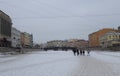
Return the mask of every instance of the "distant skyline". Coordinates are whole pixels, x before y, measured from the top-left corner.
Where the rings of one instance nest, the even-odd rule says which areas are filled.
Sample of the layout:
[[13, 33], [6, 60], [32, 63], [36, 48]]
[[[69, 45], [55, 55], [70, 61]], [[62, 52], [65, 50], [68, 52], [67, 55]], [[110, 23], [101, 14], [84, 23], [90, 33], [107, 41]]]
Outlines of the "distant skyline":
[[52, 40], [57, 40], [76, 39], [83, 39], [88, 40], [88, 35], [93, 32], [97, 31], [103, 28], [112, 28], [117, 29], [120, 24], [120, 1], [118, 0], [23, 0], [25, 1], [19, 0], [0, 0], [0, 10], [1, 10], [7, 14], [12, 18], [13, 26], [21, 31], [26, 32], [33, 34], [34, 38], [34, 42], [39, 43], [43, 43]]

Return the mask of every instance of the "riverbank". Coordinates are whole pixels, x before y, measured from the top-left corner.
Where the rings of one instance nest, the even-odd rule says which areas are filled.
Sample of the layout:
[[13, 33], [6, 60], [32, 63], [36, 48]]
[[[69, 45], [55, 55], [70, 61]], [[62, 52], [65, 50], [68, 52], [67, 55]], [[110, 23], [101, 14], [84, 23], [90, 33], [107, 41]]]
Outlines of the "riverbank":
[[120, 51], [120, 46], [116, 46], [118, 47], [114, 47], [104, 48], [98, 47], [94, 48], [90, 48], [91, 50], [95, 50], [104, 51]]
[[29, 48], [22, 48], [20, 49], [16, 48], [12, 48], [0, 47], [0, 53], [5, 55], [8, 54], [14, 55], [15, 54], [22, 54], [32, 51], [37, 51], [41, 49]]

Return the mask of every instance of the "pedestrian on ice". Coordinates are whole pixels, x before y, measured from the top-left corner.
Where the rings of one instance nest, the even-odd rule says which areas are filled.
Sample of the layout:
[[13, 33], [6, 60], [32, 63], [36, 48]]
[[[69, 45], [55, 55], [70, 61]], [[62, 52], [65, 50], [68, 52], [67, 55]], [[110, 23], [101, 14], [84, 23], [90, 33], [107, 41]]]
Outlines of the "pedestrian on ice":
[[82, 50], [83, 57], [85, 54], [85, 50]]
[[88, 49], [87, 51], [88, 57], [90, 54], [90, 49]]
[[77, 56], [79, 55], [79, 50], [77, 49], [76, 48]]
[[80, 49], [80, 55], [82, 55], [82, 49]]
[[74, 56], [76, 56], [76, 51], [77, 53], [76, 49], [72, 49]]

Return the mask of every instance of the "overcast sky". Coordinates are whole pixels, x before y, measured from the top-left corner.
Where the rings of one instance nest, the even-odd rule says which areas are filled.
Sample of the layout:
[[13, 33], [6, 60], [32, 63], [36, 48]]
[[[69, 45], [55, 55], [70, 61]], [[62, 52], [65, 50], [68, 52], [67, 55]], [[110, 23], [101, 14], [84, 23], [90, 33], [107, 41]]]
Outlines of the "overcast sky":
[[32, 33], [34, 37], [34, 42], [41, 43], [51, 40], [62, 40], [74, 38], [81, 39], [88, 39], [88, 35], [91, 33], [103, 28], [113, 28], [117, 29], [117, 28], [120, 24], [120, 0], [0, 0], [0, 10], [1, 10], [8, 14], [12, 19], [13, 26], [20, 30], [21, 31], [25, 32]]

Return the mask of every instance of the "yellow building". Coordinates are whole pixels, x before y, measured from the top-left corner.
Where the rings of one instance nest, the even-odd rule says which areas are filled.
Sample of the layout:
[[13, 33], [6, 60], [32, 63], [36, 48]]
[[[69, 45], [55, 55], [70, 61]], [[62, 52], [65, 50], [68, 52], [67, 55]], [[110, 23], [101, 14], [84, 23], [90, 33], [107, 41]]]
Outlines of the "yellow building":
[[111, 31], [113, 32], [109, 32], [100, 37], [100, 44], [101, 46], [106, 48], [107, 47], [116, 46], [120, 46], [120, 33], [118, 32], [117, 32]]
[[32, 47], [33, 47], [33, 35], [25, 32], [21, 33], [21, 41], [22, 47], [27, 47], [25, 48]]
[[117, 30], [109, 28], [106, 28], [102, 29], [98, 31], [91, 34], [89, 34], [89, 47], [100, 47], [100, 41], [99, 41], [101, 36], [105, 34], [106, 33], [113, 31], [117, 31]]

